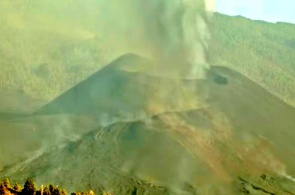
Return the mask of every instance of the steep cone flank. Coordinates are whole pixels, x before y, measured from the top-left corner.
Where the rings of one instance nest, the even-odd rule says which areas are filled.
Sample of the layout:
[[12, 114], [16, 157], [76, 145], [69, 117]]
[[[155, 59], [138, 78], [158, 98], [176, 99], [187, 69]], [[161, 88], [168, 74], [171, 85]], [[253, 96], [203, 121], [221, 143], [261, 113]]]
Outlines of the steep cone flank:
[[[126, 105], [127, 108], [130, 109], [138, 107], [143, 107], [142, 102], [143, 97], [144, 93], [138, 93], [139, 88], [134, 88], [134, 92], [138, 97], [132, 99], [132, 102], [128, 101], [124, 101], [124, 96], [125, 92], [124, 88], [130, 87], [137, 84], [133, 75], [123, 71], [120, 71], [119, 66], [126, 61], [125, 58], [128, 58], [129, 63], [133, 63], [134, 57], [133, 55], [127, 55], [116, 60], [102, 69], [92, 75], [77, 85], [70, 89], [54, 100], [37, 111], [36, 114], [45, 114], [68, 113], [74, 113], [79, 114], [86, 113], [90, 113], [107, 112], [104, 109], [110, 110], [115, 109], [120, 109]], [[140, 100], [140, 103], [135, 101]], [[122, 105], [115, 105], [120, 103]], [[130, 103], [134, 104], [128, 106]], [[120, 98], [123, 101], [119, 101]], [[134, 94], [129, 94], [131, 96]]]
[[198, 107], [202, 104], [198, 99], [202, 89], [200, 85], [195, 85], [203, 80], [188, 80], [176, 78], [169, 78], [163, 77], [154, 72], [152, 67], [155, 66], [155, 63], [145, 58], [132, 54], [128, 54], [120, 57], [102, 69], [92, 75], [34, 113], [37, 114], [55, 114], [59, 113], [78, 114], [90, 114], [94, 115], [100, 120], [117, 118], [122, 119], [127, 116], [133, 117], [141, 115], [151, 115], [167, 111], [191, 109]]

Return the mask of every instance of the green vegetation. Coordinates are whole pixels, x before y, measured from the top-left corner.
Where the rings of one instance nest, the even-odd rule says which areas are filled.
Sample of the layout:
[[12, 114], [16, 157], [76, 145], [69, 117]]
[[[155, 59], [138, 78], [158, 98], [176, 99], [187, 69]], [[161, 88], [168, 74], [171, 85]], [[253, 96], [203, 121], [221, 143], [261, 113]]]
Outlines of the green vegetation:
[[96, 35], [102, 29], [95, 29], [95, 23], [91, 20], [98, 17], [97, 12], [85, 3], [66, 1], [55, 3], [49, 0], [39, 1], [29, 1], [31, 0], [17, 1], [4, 0], [0, 2], [1, 11], [0, 16], [0, 23], [1, 27], [0, 34], [0, 65], [1, 69], [0, 74], [0, 89], [21, 90], [35, 98], [50, 99], [55, 97], [68, 88], [76, 84], [108, 62], [109, 58], [109, 54], [108, 50], [113, 51], [106, 46], [100, 38]]
[[[0, 4], [1, 9], [0, 18], [0, 43], [0, 89], [10, 89], [21, 90], [33, 97], [44, 99], [52, 99], [73, 86], [121, 54], [130, 52], [122, 41], [113, 40], [112, 35], [106, 34], [97, 20], [100, 16], [96, 9], [95, 1], [89, 0], [88, 4], [84, 3], [65, 1], [57, 3], [47, 0], [40, 2], [36, 1], [18, 1], [2, 0]], [[295, 25], [284, 23], [273, 24], [261, 21], [254, 21], [241, 17], [231, 17], [215, 13], [213, 19], [213, 31], [209, 56], [210, 64], [228, 66], [247, 76], [270, 91], [291, 105], [295, 106]]]
[[[51, 184], [47, 186], [45, 186], [41, 185], [40, 189], [38, 191], [35, 184], [33, 180], [32, 179], [28, 179], [25, 183], [23, 188], [17, 183], [12, 187], [8, 178], [6, 178], [1, 182], [0, 183], [0, 195], [67, 195], [67, 192], [63, 189], [57, 186]], [[76, 192], [70, 194], [72, 195], [95, 195], [93, 191], [91, 190], [88, 192]], [[111, 195], [110, 193], [102, 192], [101, 195]]]
[[295, 25], [286, 23], [278, 23], [274, 24], [261, 21], [254, 21], [241, 17], [232, 17], [216, 13], [214, 16], [213, 21], [213, 29], [214, 29], [210, 46], [210, 64], [217, 65], [227, 66], [245, 75], [291, 105], [295, 106]]

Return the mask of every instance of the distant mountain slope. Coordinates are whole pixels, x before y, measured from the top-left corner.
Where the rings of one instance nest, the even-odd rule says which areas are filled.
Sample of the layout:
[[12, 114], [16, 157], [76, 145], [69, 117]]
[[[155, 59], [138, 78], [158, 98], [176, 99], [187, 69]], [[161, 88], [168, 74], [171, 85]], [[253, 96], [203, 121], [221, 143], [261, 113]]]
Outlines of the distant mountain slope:
[[[295, 176], [295, 151], [292, 147], [295, 135], [295, 109], [273, 95], [244, 76], [228, 68], [220, 67], [212, 67], [206, 80], [190, 80], [185, 83], [191, 83], [198, 88], [202, 88], [200, 107], [181, 111], [163, 112], [152, 117], [133, 118], [133, 121], [120, 121], [103, 127], [98, 127], [76, 141], [69, 143], [65, 143], [61, 146], [41, 154], [25, 162], [10, 167], [1, 172], [1, 176], [9, 175], [13, 179], [22, 180], [29, 176], [34, 177], [41, 183], [53, 182], [58, 183], [67, 188], [75, 186], [79, 190], [107, 188], [117, 194], [124, 194], [135, 187], [139, 188], [149, 194], [164, 193], [150, 187], [138, 186], [137, 178], [150, 183], [154, 186], [163, 185], [173, 191], [177, 188], [192, 194], [194, 190], [201, 193], [208, 189], [209, 184], [216, 193], [227, 192], [239, 189], [245, 189], [254, 194], [261, 189], [271, 194], [290, 194], [294, 189], [294, 185], [288, 175]], [[96, 99], [88, 90], [79, 93], [80, 97], [73, 101], [75, 93], [70, 90], [56, 100], [41, 109], [37, 114], [46, 113], [55, 116], [60, 110], [77, 113], [85, 118], [95, 110], [100, 108], [104, 104], [92, 104], [91, 101]], [[121, 78], [122, 63], [118, 59], [104, 69], [100, 73], [112, 73], [112, 79], [107, 79], [106, 86], [117, 86], [118, 82], [117, 77]], [[138, 92], [143, 85], [139, 82], [134, 87], [128, 88], [128, 84], [134, 86], [133, 73], [124, 72], [124, 80], [133, 82], [126, 82], [121, 89], [123, 93], [132, 96], [134, 91]], [[76, 86], [80, 87], [86, 85], [99, 89], [101, 79], [105, 74], [97, 73]], [[91, 91], [99, 97], [107, 97], [111, 101], [117, 102], [117, 96], [109, 96], [110, 91], [106, 90]], [[125, 66], [140, 62], [142, 58], [135, 55], [126, 57]], [[74, 101], [88, 100], [71, 109], [63, 99], [68, 93], [71, 104], [78, 105]], [[264, 174], [269, 175], [276, 182], [259, 177]], [[219, 83], [217, 76], [226, 78], [227, 82]], [[157, 77], [148, 77], [150, 81], [156, 79], [154, 84], [158, 82]], [[144, 74], [136, 74], [138, 78], [146, 78]], [[122, 107], [117, 107], [113, 114], [120, 111]], [[129, 108], [133, 105], [130, 101], [125, 107]], [[141, 103], [145, 104], [144, 97]], [[57, 109], [53, 105], [58, 105]]]
[[[22, 90], [31, 96], [49, 100], [53, 99], [67, 89], [72, 87], [108, 63], [117, 56], [132, 51], [121, 51], [122, 48], [114, 43], [108, 43], [102, 35], [101, 29], [89, 24], [89, 18], [95, 19], [99, 13], [87, 10], [92, 6], [74, 4], [58, 4], [68, 12], [52, 9], [57, 5], [49, 0], [44, 7], [45, 3], [27, 4], [28, 21], [24, 19], [14, 4], [10, 4], [1, 15], [1, 31], [0, 60], [1, 64], [0, 89], [15, 89]], [[295, 81], [295, 52], [294, 48], [295, 32], [295, 25], [284, 23], [273, 24], [261, 21], [255, 21], [240, 17], [233, 17], [215, 13], [213, 17], [212, 36], [209, 53], [210, 64], [220, 65], [229, 67], [247, 76], [265, 88], [273, 94], [295, 107], [295, 89], [294, 85]], [[75, 14], [81, 15], [79, 20], [71, 18]], [[0, 3], [4, 8], [8, 3]], [[80, 12], [73, 8], [79, 6]], [[26, 27], [25, 31], [21, 26]], [[16, 6], [21, 6], [21, 3]]]
[[269, 91], [286, 102], [294, 106], [295, 106], [295, 52], [294, 48], [295, 32], [295, 25], [286, 23], [270, 23], [262, 21], [255, 21], [242, 17], [233, 17], [215, 13], [213, 19], [213, 23], [212, 27], [213, 31], [210, 47], [210, 64], [217, 64], [229, 67], [247, 76], [260, 85], [264, 87]]

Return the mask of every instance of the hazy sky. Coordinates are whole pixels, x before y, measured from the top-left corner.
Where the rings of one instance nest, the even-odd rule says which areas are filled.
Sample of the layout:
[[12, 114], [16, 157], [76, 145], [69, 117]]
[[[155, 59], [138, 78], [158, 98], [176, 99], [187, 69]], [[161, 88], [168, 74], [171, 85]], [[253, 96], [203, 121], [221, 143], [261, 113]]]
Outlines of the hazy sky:
[[216, 11], [229, 15], [241, 15], [252, 19], [263, 20], [273, 22], [282, 21], [291, 23], [295, 23], [295, 0], [216, 0]]

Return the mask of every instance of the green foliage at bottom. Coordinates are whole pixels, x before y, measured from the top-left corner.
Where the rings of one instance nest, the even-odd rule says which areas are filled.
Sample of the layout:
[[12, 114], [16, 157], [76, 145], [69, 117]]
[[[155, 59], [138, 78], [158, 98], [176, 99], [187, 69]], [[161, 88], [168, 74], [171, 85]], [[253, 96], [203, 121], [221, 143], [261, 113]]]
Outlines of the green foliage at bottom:
[[[59, 187], [51, 184], [47, 186], [41, 185], [39, 189], [37, 189], [36, 185], [32, 179], [28, 179], [25, 183], [23, 187], [23, 188], [17, 183], [12, 187], [8, 178], [6, 178], [1, 182], [0, 183], [0, 195], [67, 195], [67, 194], [66, 190]], [[72, 195], [95, 195], [95, 193], [91, 190], [88, 191], [90, 192], [74, 192], [70, 194]], [[103, 192], [99, 194], [97, 195], [112, 195], [109, 193]]]

